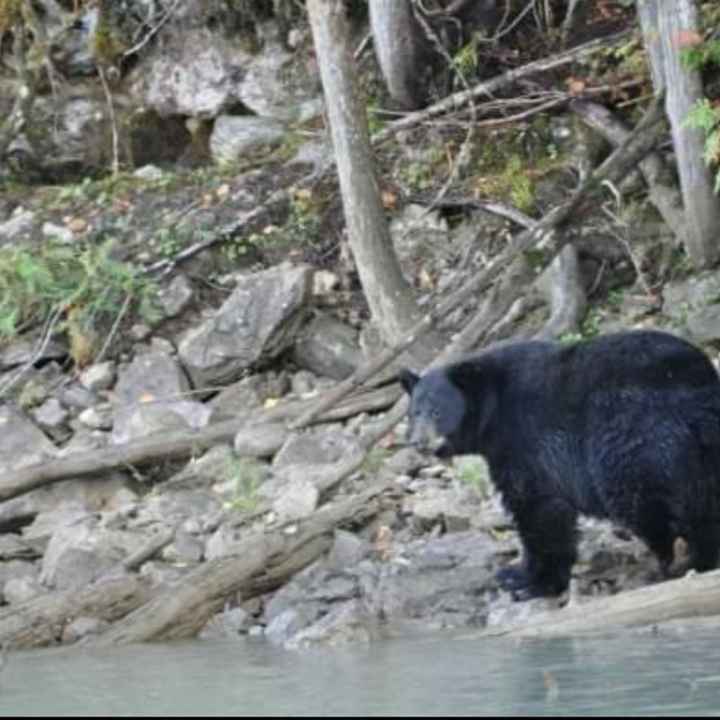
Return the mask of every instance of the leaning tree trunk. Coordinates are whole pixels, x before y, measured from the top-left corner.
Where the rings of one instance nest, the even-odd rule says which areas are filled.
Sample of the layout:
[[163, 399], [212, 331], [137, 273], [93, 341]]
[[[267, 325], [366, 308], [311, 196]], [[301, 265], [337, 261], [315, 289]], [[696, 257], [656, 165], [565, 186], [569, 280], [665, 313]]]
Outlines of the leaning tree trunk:
[[637, 7], [643, 30], [645, 45], [650, 57], [655, 91], [666, 90], [666, 110], [671, 126], [685, 213], [685, 236], [683, 240], [690, 259], [696, 267], [708, 267], [720, 258], [720, 242], [717, 236], [717, 229], [720, 225], [720, 203], [714, 193], [711, 173], [702, 160], [704, 141], [702, 131], [686, 127], [685, 121], [693, 105], [703, 96], [700, 74], [683, 66], [680, 56], [681, 49], [699, 41], [697, 11], [694, 0], [637, 0]]
[[427, 54], [425, 47], [425, 41], [414, 17], [411, 0], [369, 0], [370, 21], [375, 52], [390, 96], [404, 109], [409, 110], [417, 109], [424, 105], [427, 98], [427, 93], [422, 81], [425, 75], [423, 68]]
[[[349, 45], [349, 35], [343, 0], [308, 0], [307, 4], [324, 91], [350, 243], [366, 298], [384, 341], [390, 344], [419, 321], [422, 316], [410, 287], [403, 276], [393, 248], [373, 167], [365, 107], [354, 81], [355, 72]], [[411, 349], [412, 354], [423, 363], [429, 362], [441, 343], [431, 335], [423, 337], [423, 347]]]

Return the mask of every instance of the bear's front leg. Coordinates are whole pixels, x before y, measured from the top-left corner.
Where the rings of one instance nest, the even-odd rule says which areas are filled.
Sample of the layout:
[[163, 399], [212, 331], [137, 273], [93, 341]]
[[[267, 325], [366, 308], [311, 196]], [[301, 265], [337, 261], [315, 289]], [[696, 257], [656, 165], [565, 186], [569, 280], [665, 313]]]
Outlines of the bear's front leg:
[[560, 595], [569, 585], [571, 569], [576, 557], [577, 532], [576, 527], [577, 513], [569, 503], [559, 498], [544, 498], [534, 503], [523, 503], [522, 507], [512, 510], [524, 548], [524, 557], [521, 564], [503, 568], [495, 575], [501, 587], [511, 592], [516, 600], [525, 600], [535, 597]]

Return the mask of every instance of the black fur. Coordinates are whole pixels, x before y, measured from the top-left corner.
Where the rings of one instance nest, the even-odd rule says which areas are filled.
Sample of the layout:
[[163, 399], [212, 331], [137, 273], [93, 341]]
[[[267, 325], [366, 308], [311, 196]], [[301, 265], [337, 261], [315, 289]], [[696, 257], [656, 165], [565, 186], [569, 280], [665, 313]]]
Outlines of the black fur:
[[411, 395], [409, 443], [442, 456], [479, 452], [487, 458], [493, 480], [517, 525], [525, 551], [523, 565], [504, 569], [497, 575], [502, 585], [521, 598], [562, 593], [567, 587], [576, 554], [576, 524], [578, 513], [611, 519], [635, 532], [655, 553], [665, 575], [676, 569], [675, 547], [679, 537], [687, 550], [687, 565], [701, 571], [716, 567], [720, 540], [720, 380], [711, 362], [699, 349], [672, 335], [654, 331], [632, 331], [603, 336], [575, 345], [528, 341], [510, 344], [418, 376], [407, 370], [400, 375], [404, 389]]

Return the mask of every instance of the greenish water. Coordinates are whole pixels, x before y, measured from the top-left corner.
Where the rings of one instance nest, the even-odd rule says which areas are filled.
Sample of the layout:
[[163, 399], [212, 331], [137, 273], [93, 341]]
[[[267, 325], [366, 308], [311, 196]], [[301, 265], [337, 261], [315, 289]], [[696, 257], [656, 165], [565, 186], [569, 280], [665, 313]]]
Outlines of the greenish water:
[[628, 634], [602, 639], [489, 640], [468, 636], [434, 635], [430, 638], [386, 641], [375, 645], [292, 652], [274, 649], [261, 640], [198, 642], [174, 645], [143, 645], [107, 650], [76, 649], [12, 653], [0, 677], [0, 715], [86, 716], [91, 715], [291, 715], [314, 716], [345, 715], [577, 715], [607, 714], [624, 715], [718, 714], [720, 710], [720, 644], [716, 630], [684, 633]]

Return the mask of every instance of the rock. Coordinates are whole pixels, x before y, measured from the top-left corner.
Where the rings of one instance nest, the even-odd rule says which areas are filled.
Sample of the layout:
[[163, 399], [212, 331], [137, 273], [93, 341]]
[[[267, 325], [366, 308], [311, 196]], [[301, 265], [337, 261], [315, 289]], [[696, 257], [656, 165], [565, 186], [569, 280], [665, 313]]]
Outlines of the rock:
[[203, 559], [204, 551], [204, 543], [191, 535], [178, 529], [174, 541], [163, 549], [161, 554], [163, 559], [168, 562], [184, 564], [188, 563], [193, 564], [197, 564]]
[[0, 474], [35, 463], [50, 459], [56, 455], [56, 447], [25, 415], [9, 406], [1, 406], [0, 411]]
[[264, 636], [272, 644], [278, 646], [283, 646], [297, 633], [303, 628], [307, 626], [309, 622], [307, 615], [303, 612], [302, 608], [294, 608], [285, 610], [274, 617], [266, 626]]
[[30, 363], [43, 362], [50, 360], [61, 360], [68, 356], [68, 348], [55, 341], [51, 340], [46, 344], [37, 339], [30, 339], [24, 336], [6, 342], [0, 350], [0, 370], [6, 370]]
[[75, 409], [86, 409], [93, 406], [98, 402], [98, 398], [96, 394], [77, 382], [74, 382], [61, 388], [58, 395], [61, 402], [67, 407]]
[[64, 226], [60, 226], [46, 221], [42, 226], [42, 234], [44, 238], [57, 242], [61, 244], [69, 245], [74, 242], [74, 235], [71, 229]]
[[208, 489], [220, 479], [228, 477], [232, 470], [232, 466], [236, 459], [229, 445], [216, 445], [199, 457], [191, 459], [184, 468], [163, 483], [163, 489], [170, 492], [174, 492], [179, 490]]
[[275, 36], [277, 31], [269, 24], [257, 27], [264, 35], [263, 51], [249, 61], [239, 91], [239, 99], [248, 108], [259, 116], [275, 118], [295, 122], [304, 122], [323, 113], [323, 105], [320, 93], [319, 75], [316, 69], [311, 73], [307, 64], [297, 62], [297, 57], [284, 49]]
[[215, 493], [205, 489], [171, 489], [167, 491], [147, 496], [138, 509], [137, 516], [129, 523], [129, 527], [143, 529], [153, 525], [159, 525], [163, 527], [172, 527], [180, 525], [189, 519], [198, 520], [204, 528], [209, 519], [222, 512], [222, 503]]
[[25, 410], [38, 406], [51, 397], [55, 396], [58, 389], [65, 383], [65, 377], [59, 364], [55, 362], [50, 362], [39, 368], [30, 368], [25, 371], [25, 381], [17, 401], [18, 406]]
[[143, 323], [136, 323], [131, 326], [128, 335], [134, 340], [138, 342], [144, 341], [148, 339], [152, 333], [152, 329], [147, 324]]
[[158, 181], [162, 179], [165, 175], [162, 169], [152, 164], [148, 164], [138, 168], [132, 172], [134, 177], [150, 182]]
[[289, 432], [284, 423], [267, 423], [265, 424], [243, 428], [236, 434], [234, 441], [234, 448], [236, 455], [243, 457], [253, 457], [257, 458], [273, 456], [283, 445], [287, 439]]
[[62, 590], [83, 586], [94, 581], [117, 566], [125, 558], [140, 549], [145, 543], [145, 539], [141, 534], [107, 529], [100, 526], [96, 517], [87, 517], [81, 521], [58, 529], [53, 533], [42, 561], [41, 583], [47, 587]]
[[299, 397], [310, 396], [314, 394], [317, 390], [318, 378], [311, 372], [307, 370], [301, 370], [296, 373], [294, 373], [291, 379], [291, 390], [293, 394]]
[[214, 161], [219, 164], [227, 164], [236, 162], [244, 157], [249, 153], [260, 148], [280, 145], [285, 139], [287, 130], [281, 122], [272, 119], [247, 116], [238, 116], [222, 115], [216, 118], [213, 130], [210, 139], [210, 150]]
[[246, 369], [260, 361], [274, 357], [291, 345], [303, 315], [309, 292], [311, 272], [307, 266], [294, 267], [285, 264], [278, 267], [244, 277], [236, 289], [212, 318], [186, 334], [179, 343], [180, 357], [197, 387], [226, 383], [236, 378]]
[[425, 289], [431, 289], [422, 278], [422, 273], [431, 269], [438, 270], [449, 264], [455, 250], [449, 235], [448, 224], [439, 211], [428, 212], [424, 206], [409, 204], [390, 222], [389, 230], [398, 259], [406, 277], [416, 279], [419, 285]]
[[246, 532], [241, 528], [235, 527], [232, 523], [228, 522], [221, 525], [207, 540], [204, 553], [206, 559], [210, 561], [218, 558], [241, 554], [245, 548]]
[[114, 421], [114, 411], [112, 407], [108, 402], [104, 404], [88, 408], [82, 411], [78, 416], [78, 421], [84, 426], [91, 429], [102, 430], [112, 430]]
[[6, 603], [10, 605], [15, 605], [27, 602], [41, 595], [47, 594], [47, 590], [43, 588], [38, 579], [25, 576], [20, 578], [15, 578], [8, 580], [2, 588], [2, 593]]
[[36, 549], [32, 543], [26, 542], [18, 536], [10, 533], [0, 535], [0, 560], [4, 562], [15, 560], [22, 560], [26, 561], [38, 559], [43, 554]]
[[109, 623], [97, 618], [80, 616], [71, 621], [63, 630], [62, 640], [63, 644], [71, 644], [91, 635], [97, 635], [101, 633], [109, 627]]
[[292, 434], [274, 458], [273, 468], [276, 472], [292, 466], [314, 466], [328, 464], [333, 464], [363, 450], [355, 437], [341, 430], [337, 430], [321, 428], [317, 429], [313, 428], [308, 430]]
[[205, 426], [209, 421], [211, 410], [200, 402], [181, 399], [189, 389], [189, 384], [176, 359], [158, 351], [137, 356], [127, 368], [121, 369], [115, 389], [117, 408], [111, 441], [116, 444], [126, 443], [135, 438], [144, 437], [154, 432], [175, 430], [198, 429]]
[[0, 223], [0, 247], [7, 245], [18, 243], [21, 239], [26, 239], [34, 232], [36, 224], [35, 213], [31, 211], [22, 209], [20, 206], [7, 221]]
[[309, 323], [295, 343], [293, 355], [294, 359], [299, 366], [321, 376], [325, 376], [338, 380], [344, 379], [353, 373], [362, 361], [362, 355], [358, 342], [358, 333], [347, 325], [327, 315], [318, 315]]
[[315, 646], [335, 646], [361, 642], [368, 643], [379, 636], [379, 620], [371, 616], [360, 601], [354, 600], [330, 608], [329, 612], [312, 625], [300, 630], [290, 637], [283, 645], [288, 649], [308, 648]]
[[383, 464], [383, 469], [391, 473], [398, 475], [413, 475], [426, 465], [427, 459], [415, 449], [411, 447], [405, 447], [392, 454]]
[[286, 373], [265, 372], [253, 374], [228, 386], [208, 403], [213, 409], [213, 419], [237, 417], [241, 413], [246, 413], [265, 404], [268, 400], [272, 401], [286, 394], [290, 386]]
[[718, 301], [720, 297], [720, 277], [714, 270], [704, 273], [694, 275], [685, 280], [666, 284], [663, 291], [664, 300], [663, 312], [671, 318], [680, 331], [688, 334], [694, 342], [702, 344], [720, 340], [720, 315]]
[[193, 288], [188, 278], [182, 274], [178, 274], [173, 277], [169, 284], [158, 291], [157, 298], [163, 313], [166, 318], [171, 318], [181, 314], [187, 308], [193, 297]]
[[[299, 573], [274, 595], [265, 607], [265, 616], [268, 626], [277, 616], [290, 610], [298, 611], [305, 627], [297, 631], [286, 641], [298, 647], [313, 640], [334, 642], [333, 638], [364, 640], [372, 637], [376, 623], [382, 619], [391, 631], [394, 624], [416, 621], [433, 628], [483, 625], [488, 611], [486, 591], [496, 587], [494, 576], [500, 551], [507, 554], [509, 547], [516, 548], [517, 538], [511, 543], [498, 543], [485, 533], [459, 532], [432, 539], [423, 539], [406, 543], [386, 557], [371, 559], [358, 555], [357, 562], [348, 564], [340, 570], [332, 559], [321, 560]], [[322, 622], [313, 630], [313, 623], [331, 615], [327, 630]], [[353, 611], [336, 609], [349, 604]]]
[[213, 616], [199, 633], [200, 640], [207, 640], [231, 638], [235, 638], [239, 635], [247, 632], [252, 621], [252, 617], [247, 611], [239, 607], [224, 610], [224, 611]]
[[80, 374], [79, 379], [82, 386], [93, 392], [106, 390], [112, 387], [115, 382], [117, 375], [117, 368], [115, 363], [111, 361], [106, 361], [91, 365], [83, 370]]
[[306, 478], [297, 478], [286, 485], [272, 505], [273, 510], [277, 515], [278, 522], [285, 522], [310, 516], [317, 508], [319, 497], [319, 491], [313, 482]]
[[67, 422], [69, 415], [68, 411], [64, 408], [56, 398], [52, 397], [47, 400], [41, 405], [32, 411], [32, 415], [34, 419], [40, 426], [50, 430], [57, 430]]
[[39, 575], [39, 569], [36, 563], [20, 560], [12, 560], [12, 561], [0, 563], [0, 588], [3, 588], [9, 581], [25, 579], [31, 581], [37, 582]]
[[312, 292], [313, 296], [317, 296], [322, 297], [328, 295], [340, 286], [340, 278], [336, 273], [326, 270], [315, 270], [313, 277], [313, 281]]
[[223, 32], [221, 23], [213, 29], [206, 15], [213, 13], [209, 5], [195, 1], [185, 5], [188, 11], [185, 21], [177, 15], [163, 30], [163, 43], [156, 43], [150, 48], [149, 55], [129, 76], [130, 91], [137, 104], [161, 116], [215, 117], [225, 108], [235, 106], [243, 99], [238, 96], [238, 79], [243, 77], [253, 57], [232, 37]]
[[137, 501], [138, 497], [129, 486], [126, 476], [118, 472], [107, 474], [102, 482], [92, 479], [67, 480], [38, 489], [19, 497], [0, 504], [0, 525], [24, 524], [22, 537], [27, 540], [46, 540], [60, 528], [70, 525], [83, 519], [91, 513], [116, 511], [125, 507], [129, 504]]
[[327, 559], [327, 566], [341, 572], [346, 568], [355, 566], [368, 556], [370, 549], [369, 544], [353, 533], [336, 528], [334, 536], [334, 543]]

